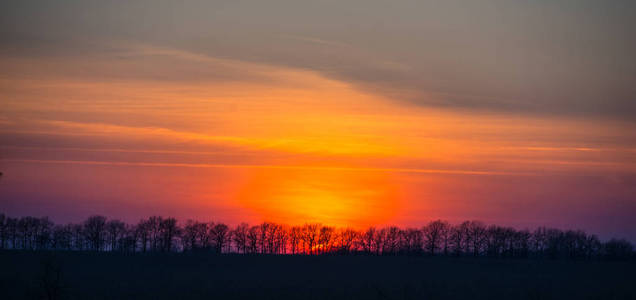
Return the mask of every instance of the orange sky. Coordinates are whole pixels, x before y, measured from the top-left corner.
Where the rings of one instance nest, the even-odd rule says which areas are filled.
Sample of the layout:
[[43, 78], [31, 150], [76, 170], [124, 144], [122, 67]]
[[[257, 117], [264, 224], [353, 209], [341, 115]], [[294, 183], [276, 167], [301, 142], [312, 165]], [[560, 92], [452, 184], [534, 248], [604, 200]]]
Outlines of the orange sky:
[[[311, 222], [357, 227], [388, 224], [418, 226], [437, 217], [454, 221], [473, 219], [522, 227], [545, 225], [582, 228], [601, 233], [615, 232], [635, 238], [633, 217], [635, 213], [636, 129], [632, 119], [581, 110], [571, 114], [561, 112], [570, 102], [553, 107], [550, 98], [564, 93], [548, 89], [540, 79], [520, 85], [494, 73], [492, 80], [500, 83], [502, 90], [476, 79], [469, 83], [455, 62], [445, 68], [458, 74], [455, 84], [447, 72], [399, 60], [411, 54], [396, 55], [364, 49], [354, 44], [285, 33], [283, 39], [301, 45], [287, 56], [316, 57], [323, 48], [334, 59], [371, 67], [369, 74], [350, 74], [329, 63], [284, 63], [271, 59], [212, 54], [187, 44], [103, 35], [74, 50], [78, 55], [59, 54], [53, 44], [45, 54], [0, 51], [0, 172], [0, 211], [16, 215], [50, 215], [56, 220], [77, 220], [94, 213], [132, 220], [151, 214], [224, 221], [229, 223], [270, 221], [296, 224]], [[440, 80], [454, 87], [451, 92], [430, 88], [412, 88], [413, 73], [434, 83]], [[546, 95], [547, 102], [530, 102], [529, 106], [548, 107], [543, 111], [518, 106], [523, 96]], [[453, 104], [452, 99], [465, 97], [483, 106]], [[473, 78], [488, 76], [489, 72], [470, 69]], [[603, 102], [588, 104], [582, 97], [581, 106], [603, 108]], [[606, 90], [607, 100], [618, 95]], [[376, 78], [375, 73], [396, 75]]]

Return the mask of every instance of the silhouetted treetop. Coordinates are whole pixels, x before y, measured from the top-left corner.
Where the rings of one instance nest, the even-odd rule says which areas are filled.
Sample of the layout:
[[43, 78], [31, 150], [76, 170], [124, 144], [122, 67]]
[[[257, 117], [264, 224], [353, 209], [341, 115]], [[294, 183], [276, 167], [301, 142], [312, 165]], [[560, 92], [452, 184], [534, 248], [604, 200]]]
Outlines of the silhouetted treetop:
[[105, 216], [93, 215], [80, 224], [55, 224], [46, 217], [38, 218], [29, 216], [14, 218], [0, 214], [0, 249], [38, 250], [113, 251], [128, 253], [209, 251], [219, 253], [264, 254], [301, 254], [305, 255], [338, 254], [458, 256], [566, 259], [597, 259], [620, 260], [635, 258], [634, 247], [629, 241], [622, 239], [612, 239], [604, 243], [595, 236], [579, 230], [562, 230], [553, 228], [539, 227], [532, 231], [494, 225], [487, 225], [478, 221], [470, 221], [454, 224], [441, 220], [434, 220], [420, 228], [402, 228], [391, 226], [381, 228], [371, 227], [364, 230], [357, 230], [350, 228], [338, 228], [315, 223], [308, 223], [301, 226], [290, 226], [269, 222], [253, 225], [241, 223], [234, 227], [218, 222], [204, 222], [189, 220], [181, 224], [173, 217], [152, 216], [135, 224], [128, 224], [116, 219], [108, 220]]

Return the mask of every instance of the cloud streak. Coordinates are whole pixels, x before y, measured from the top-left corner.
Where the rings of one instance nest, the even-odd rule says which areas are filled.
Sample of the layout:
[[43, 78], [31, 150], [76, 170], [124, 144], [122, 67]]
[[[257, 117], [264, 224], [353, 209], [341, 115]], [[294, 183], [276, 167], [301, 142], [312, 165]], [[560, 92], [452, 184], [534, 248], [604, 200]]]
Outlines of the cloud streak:
[[332, 171], [372, 172], [386, 172], [409, 173], [436, 174], [469, 175], [503, 175], [524, 176], [535, 175], [537, 174], [489, 171], [467, 170], [447, 170], [425, 169], [389, 168], [373, 168], [351, 167], [330, 167], [308, 166], [280, 165], [245, 165], [188, 163], [173, 163], [151, 162], [134, 162], [112, 161], [89, 161], [67, 160], [39, 160], [17, 159], [5, 159], [4, 162], [33, 163], [68, 164], [93, 165], [129, 166], [150, 167], [174, 167], [197, 168], [238, 168], [261, 169], [307, 170]]
[[[372, 93], [381, 93], [395, 100], [427, 107], [526, 114], [579, 116], [633, 120], [636, 113], [634, 82], [636, 66], [632, 55], [636, 50], [636, 43], [633, 39], [636, 16], [633, 1], [557, 1], [534, 3], [519, 1], [478, 1], [468, 4], [455, 1], [397, 2], [389, 8], [377, 1], [348, 1], [307, 5], [288, 1], [274, 1], [286, 8], [282, 11], [259, 2], [215, 3], [187, 2], [177, 7], [170, 3], [143, 0], [125, 8], [118, 4], [74, 1], [52, 6], [43, 3], [5, 4], [2, 11], [3, 27], [0, 36], [4, 56], [29, 60], [38, 57], [112, 56], [126, 61], [135, 53], [122, 53], [108, 41], [133, 41], [157, 47], [143, 50], [149, 55], [186, 57], [190, 60], [218, 64], [212, 57], [313, 71]], [[258, 74], [234, 72], [219, 65], [215, 71], [184, 69], [173, 63], [171, 72], [162, 72], [151, 65], [134, 69], [138, 75], [159, 80], [237, 80]], [[127, 72], [113, 72], [111, 78], [127, 78]], [[137, 22], [139, 15], [144, 15], [144, 25]], [[236, 25], [238, 16], [244, 21]]]

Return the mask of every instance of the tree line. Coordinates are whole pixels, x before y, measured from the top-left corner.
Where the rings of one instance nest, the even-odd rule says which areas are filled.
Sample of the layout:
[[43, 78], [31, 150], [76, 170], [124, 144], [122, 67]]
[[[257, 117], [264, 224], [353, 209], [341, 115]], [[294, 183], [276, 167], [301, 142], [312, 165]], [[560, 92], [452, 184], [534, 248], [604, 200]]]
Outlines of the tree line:
[[568, 259], [636, 259], [633, 245], [625, 239], [612, 239], [604, 243], [596, 236], [580, 230], [564, 230], [542, 227], [530, 231], [495, 225], [487, 225], [479, 221], [470, 221], [454, 224], [441, 220], [432, 221], [420, 228], [402, 228], [391, 226], [381, 228], [371, 227], [364, 230], [357, 230], [350, 228], [339, 228], [313, 223], [296, 226], [289, 226], [268, 222], [255, 225], [244, 223], [231, 227], [223, 223], [189, 220], [182, 224], [174, 218], [157, 216], [141, 219], [137, 224], [128, 224], [116, 219], [109, 220], [103, 216], [95, 215], [78, 224], [55, 224], [47, 217], [27, 217], [13, 218], [0, 213], [0, 249], [29, 250], [106, 251], [130, 253], [210, 251], [220, 253], [261, 254], [298, 254], [309, 255], [332, 254], [411, 255], [529, 258]]

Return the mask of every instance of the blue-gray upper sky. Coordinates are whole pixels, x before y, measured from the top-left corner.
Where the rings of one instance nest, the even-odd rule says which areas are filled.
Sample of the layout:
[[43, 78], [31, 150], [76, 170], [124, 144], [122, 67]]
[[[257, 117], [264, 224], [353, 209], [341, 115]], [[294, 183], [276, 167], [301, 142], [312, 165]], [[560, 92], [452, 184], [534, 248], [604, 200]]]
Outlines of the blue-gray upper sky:
[[[308, 69], [353, 84], [361, 89], [390, 95], [392, 99], [424, 105], [455, 109], [508, 111], [518, 113], [572, 115], [633, 120], [636, 116], [636, 2], [571, 0], [549, 1], [377, 1], [373, 0], [355, 1], [156, 1], [3, 1], [0, 10], [0, 50], [2, 56], [89, 56], [118, 51], [108, 47], [109, 43], [121, 41], [143, 43], [180, 49], [207, 55]], [[181, 76], [221, 77], [225, 74], [192, 74], [139, 72], [130, 76], [177, 79]], [[16, 75], [3, 72], [2, 76]]]

